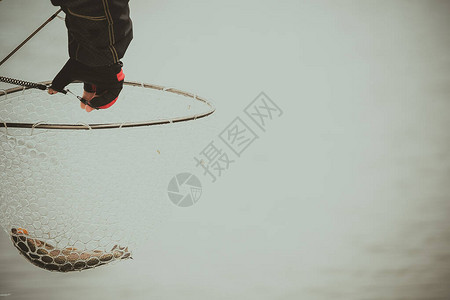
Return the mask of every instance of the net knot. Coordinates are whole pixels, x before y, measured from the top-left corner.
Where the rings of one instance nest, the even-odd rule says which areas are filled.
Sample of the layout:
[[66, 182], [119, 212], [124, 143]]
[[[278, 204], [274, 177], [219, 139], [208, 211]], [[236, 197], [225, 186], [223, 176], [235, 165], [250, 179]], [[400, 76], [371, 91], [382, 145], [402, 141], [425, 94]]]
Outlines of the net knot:
[[85, 123], [78, 122], [77, 125], [81, 125], [85, 127], [87, 130], [91, 131], [92, 129], [92, 128], [89, 124]]
[[48, 123], [45, 121], [41, 121], [33, 124], [31, 129], [30, 136], [33, 136], [34, 129], [40, 125]]

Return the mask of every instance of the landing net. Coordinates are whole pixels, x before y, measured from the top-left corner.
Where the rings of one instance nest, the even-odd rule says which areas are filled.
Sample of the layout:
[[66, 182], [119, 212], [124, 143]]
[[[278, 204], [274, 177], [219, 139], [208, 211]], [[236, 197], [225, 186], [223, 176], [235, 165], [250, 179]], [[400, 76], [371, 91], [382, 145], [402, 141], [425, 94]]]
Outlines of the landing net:
[[[47, 243], [54, 249], [66, 251], [67, 255], [59, 259], [66, 265], [56, 265], [56, 258], [48, 257], [47, 270], [77, 270], [77, 266], [87, 265], [88, 261], [67, 261], [71, 257], [86, 257], [100, 264], [100, 257], [110, 257], [117, 254], [117, 249], [133, 250], [147, 241], [155, 226], [167, 217], [173, 206], [167, 197], [167, 185], [172, 177], [192, 165], [192, 149], [198, 150], [204, 141], [204, 135], [209, 126], [207, 116], [214, 112], [214, 107], [208, 101], [193, 94], [170, 88], [128, 82], [115, 105], [108, 109], [89, 113], [79, 108], [79, 102], [74, 96], [58, 94], [51, 96], [40, 90], [17, 88], [4, 91], [0, 98], [0, 224], [6, 232], [16, 238], [15, 245], [21, 245], [20, 238], [24, 239], [32, 245], [24, 248], [30, 250], [38, 244]], [[82, 84], [72, 84], [67, 87], [76, 94], [82, 94]], [[42, 255], [35, 259], [37, 265], [42, 264]]]

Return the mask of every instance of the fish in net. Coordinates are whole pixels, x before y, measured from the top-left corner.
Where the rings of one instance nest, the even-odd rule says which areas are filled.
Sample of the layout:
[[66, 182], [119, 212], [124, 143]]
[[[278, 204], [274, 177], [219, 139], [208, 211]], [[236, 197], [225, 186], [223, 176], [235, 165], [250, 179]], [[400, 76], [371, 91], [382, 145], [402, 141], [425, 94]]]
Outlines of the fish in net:
[[47, 242], [29, 237], [28, 230], [20, 228], [12, 228], [10, 233], [13, 244], [25, 258], [33, 264], [46, 270], [64, 272], [79, 271], [93, 268], [107, 264], [114, 261], [131, 258], [131, 254], [126, 247], [121, 247], [116, 245], [109, 251], [96, 250], [86, 251], [81, 251], [75, 248], [69, 248], [59, 249]]

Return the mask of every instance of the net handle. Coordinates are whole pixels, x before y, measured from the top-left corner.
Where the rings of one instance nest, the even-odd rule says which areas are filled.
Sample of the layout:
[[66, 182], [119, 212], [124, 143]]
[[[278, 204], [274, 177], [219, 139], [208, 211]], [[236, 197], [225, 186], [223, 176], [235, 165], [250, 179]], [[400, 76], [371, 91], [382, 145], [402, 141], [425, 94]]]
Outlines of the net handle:
[[18, 85], [23, 87], [40, 89], [41, 90], [46, 90], [47, 88], [47, 86], [43, 84], [26, 81], [12, 78], [1, 76], [0, 77], [0, 82], [8, 83], [9, 84]]
[[13, 55], [23, 46], [33, 37], [43, 28], [57, 16], [62, 10], [61, 7], [58, 11], [51, 16], [40, 26], [31, 34], [20, 44], [13, 50], [0, 62], [0, 66], [4, 63]]

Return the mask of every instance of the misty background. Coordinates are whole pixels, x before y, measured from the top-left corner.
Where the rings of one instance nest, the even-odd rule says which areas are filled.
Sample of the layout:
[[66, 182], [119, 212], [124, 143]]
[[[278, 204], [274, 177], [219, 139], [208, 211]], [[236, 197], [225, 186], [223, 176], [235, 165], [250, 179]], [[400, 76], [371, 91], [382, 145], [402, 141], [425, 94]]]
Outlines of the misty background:
[[[204, 188], [200, 202], [189, 208], [174, 208], [173, 215], [152, 235], [145, 252], [137, 253], [134, 260], [86, 272], [67, 274], [50, 273], [37, 268], [21, 258], [5, 233], [0, 234], [0, 297], [7, 299], [120, 299], [415, 299], [450, 299], [450, 205], [449, 201], [450, 149], [450, 54], [450, 1], [324, 1], [258, 0], [233, 1], [132, 0], [130, 6], [134, 29], [134, 39], [123, 60], [126, 79], [175, 87], [195, 92], [214, 101], [218, 111], [210, 118], [210, 126], [215, 129], [198, 147], [198, 153], [212, 140], [263, 91], [283, 110], [284, 114], [270, 123], [266, 132], [257, 132], [261, 136], [214, 185], [192, 162], [192, 170], [179, 170], [198, 173]], [[68, 58], [66, 31], [63, 20], [55, 19], [0, 68], [0, 75], [31, 81], [51, 80]], [[0, 2], [0, 58], [4, 57], [57, 9], [46, 1], [5, 0]]]

